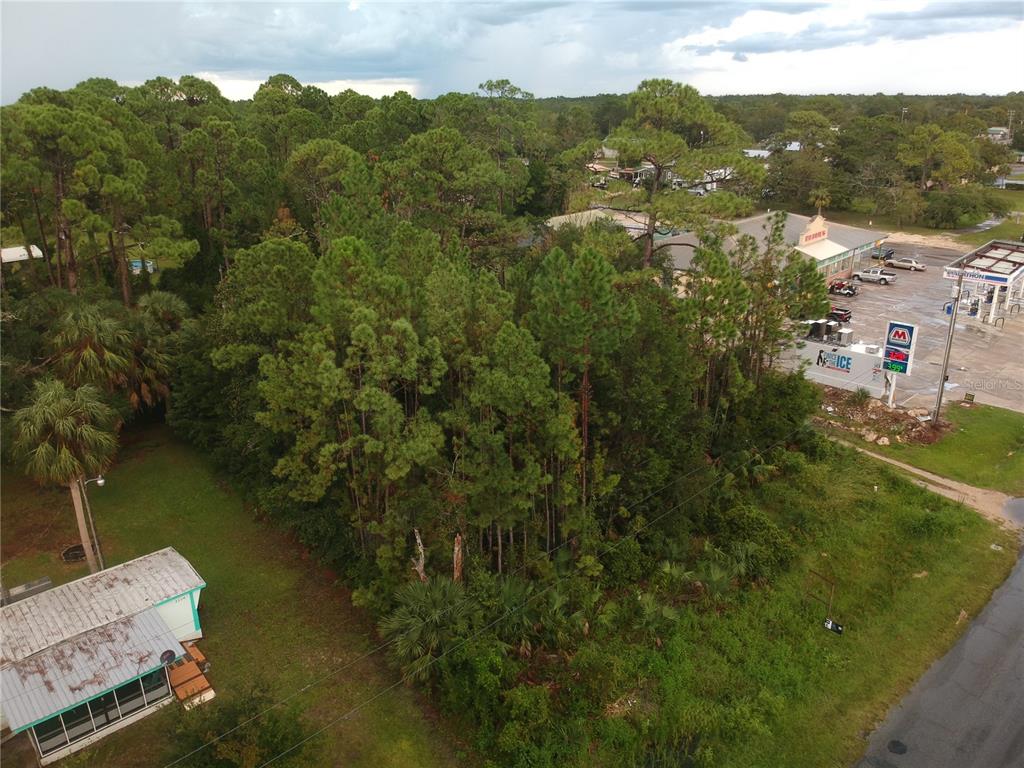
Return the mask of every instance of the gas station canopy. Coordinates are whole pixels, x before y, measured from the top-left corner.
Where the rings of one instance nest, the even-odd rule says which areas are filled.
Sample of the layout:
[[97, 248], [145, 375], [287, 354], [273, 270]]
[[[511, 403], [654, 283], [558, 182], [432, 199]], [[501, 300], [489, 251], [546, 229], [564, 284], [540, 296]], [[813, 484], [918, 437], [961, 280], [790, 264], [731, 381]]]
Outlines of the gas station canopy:
[[944, 277], [949, 280], [962, 280], [966, 284], [973, 284], [975, 294], [980, 297], [973, 299], [971, 315], [979, 314], [980, 302], [990, 305], [987, 320], [982, 314], [982, 321], [995, 323], [1000, 309], [1011, 313], [1024, 305], [1024, 242], [994, 240], [944, 267]]
[[1011, 290], [1024, 280], [1024, 244], [1007, 241], [991, 241], [964, 257], [960, 265], [955, 266], [951, 265], [944, 268], [944, 278], [952, 280], [958, 280], [962, 271], [965, 282], [985, 283], [1006, 288]]

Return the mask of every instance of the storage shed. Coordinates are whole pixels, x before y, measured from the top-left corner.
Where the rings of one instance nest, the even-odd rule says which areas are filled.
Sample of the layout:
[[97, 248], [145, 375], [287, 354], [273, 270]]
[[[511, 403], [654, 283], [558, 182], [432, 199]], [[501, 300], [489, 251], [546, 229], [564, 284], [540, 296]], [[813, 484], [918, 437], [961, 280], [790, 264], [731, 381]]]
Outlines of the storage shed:
[[198, 613], [200, 591], [207, 586], [191, 564], [173, 548], [167, 548], [1, 607], [3, 635], [0, 645], [0, 720], [15, 733], [27, 730], [43, 765], [56, 761], [145, 716], [174, 700], [167, 666], [187, 653], [182, 643], [202, 637]]

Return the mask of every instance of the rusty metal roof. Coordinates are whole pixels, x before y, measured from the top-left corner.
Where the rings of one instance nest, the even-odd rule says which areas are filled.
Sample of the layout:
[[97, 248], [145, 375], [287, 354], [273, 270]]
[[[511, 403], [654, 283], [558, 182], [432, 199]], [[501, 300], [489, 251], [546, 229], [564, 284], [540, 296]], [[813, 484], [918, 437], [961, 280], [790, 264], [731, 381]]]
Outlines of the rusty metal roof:
[[178, 657], [184, 654], [183, 648], [155, 608], [149, 608], [130, 616], [122, 618], [50, 647], [38, 653], [0, 669], [3, 712], [11, 731], [17, 731], [112, 689], [161, 666], [161, 653], [170, 650]]
[[165, 601], [204, 586], [204, 582], [192, 565], [172, 547], [164, 549], [107, 569], [0, 608], [0, 623], [4, 627], [0, 644], [0, 668], [17, 662], [90, 631], [134, 615]]

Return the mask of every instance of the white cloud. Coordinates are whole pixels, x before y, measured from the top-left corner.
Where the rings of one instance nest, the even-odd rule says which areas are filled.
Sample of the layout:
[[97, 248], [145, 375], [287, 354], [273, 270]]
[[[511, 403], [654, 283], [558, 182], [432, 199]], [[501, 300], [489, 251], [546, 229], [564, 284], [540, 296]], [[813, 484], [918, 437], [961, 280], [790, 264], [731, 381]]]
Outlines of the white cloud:
[[1021, 35], [1022, 6], [1012, 0], [835, 0], [822, 4], [814, 0], [669, 2], [618, 0], [591, 3], [544, 0], [529, 2], [434, 2], [349, 0], [300, 3], [284, 0], [244, 3], [215, 0], [211, 2], [59, 3], [4, 2], [0, 70], [0, 98], [7, 104], [35, 86], [67, 88], [90, 76], [137, 82], [159, 75], [198, 73], [217, 82], [228, 97], [248, 98], [267, 74], [286, 73], [329, 90], [348, 87], [377, 95], [403, 89], [427, 98], [450, 90], [471, 91], [484, 80], [504, 77], [539, 96], [628, 92], [645, 78], [672, 77], [711, 93], [845, 91], [1002, 93], [1019, 89], [1024, 57]]
[[[337, 79], [327, 81], [303, 83], [321, 88], [331, 96], [349, 89], [376, 98], [393, 94], [399, 91], [405, 91], [416, 97], [421, 89], [420, 83], [413, 79]], [[242, 100], [250, 99], [266, 78], [258, 79], [227, 76], [213, 72], [197, 72], [196, 76], [213, 83], [227, 99]]]
[[[1020, 74], [1024, 69], [1024, 53], [1019, 43], [1024, 37], [1024, 21], [983, 33], [951, 33], [915, 40], [879, 39], [869, 44], [857, 43], [826, 49], [746, 54], [747, 61], [737, 61], [720, 52], [698, 57], [686, 50], [665, 52], [672, 71], [694, 73], [687, 80], [704, 93], [716, 94], [788, 92], [793, 93], [981, 93], [1000, 94], [1020, 89]], [[991, 66], [993, 51], [1001, 51], [998, 66]]]

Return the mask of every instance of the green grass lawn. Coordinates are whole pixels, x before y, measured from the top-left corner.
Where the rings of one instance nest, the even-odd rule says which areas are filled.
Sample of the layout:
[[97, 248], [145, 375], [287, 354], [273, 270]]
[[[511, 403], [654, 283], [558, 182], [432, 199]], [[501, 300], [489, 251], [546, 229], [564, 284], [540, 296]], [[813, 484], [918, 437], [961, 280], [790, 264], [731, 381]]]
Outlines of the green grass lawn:
[[1005, 240], [1018, 241], [1024, 231], [1024, 216], [1019, 223], [1012, 215], [995, 227], [979, 232], [961, 234], [955, 236], [959, 241], [972, 246], [980, 246], [992, 240]]
[[[975, 617], [1014, 565], [1018, 544], [1014, 537], [972, 511], [915, 486], [886, 465], [842, 447], [828, 464], [813, 465], [791, 482], [769, 482], [758, 494], [758, 504], [782, 523], [797, 524], [805, 533], [798, 561], [768, 589], [745, 591], [735, 609], [702, 617], [687, 652], [695, 679], [685, 683], [697, 694], [706, 686], [718, 687], [717, 700], [762, 720], [762, 727], [716, 744], [713, 765], [728, 768], [845, 768], [855, 763], [866, 745], [866, 737], [936, 658], [946, 653], [970, 623], [957, 621], [961, 609]], [[812, 571], [835, 580], [834, 619], [845, 626], [841, 637], [821, 627], [827, 609], [808, 595], [828, 598], [828, 588]], [[863, 481], [868, 476], [879, 482], [877, 493]]]
[[1024, 496], [1024, 414], [999, 408], [976, 404], [968, 409], [952, 403], [943, 414], [952, 424], [952, 430], [932, 445], [892, 444], [888, 446], [870, 446], [873, 450], [937, 474], [980, 487], [1001, 491], [1012, 496]]
[[1009, 211], [1024, 211], [1024, 190], [989, 188], [987, 191], [993, 196], [1003, 201]]
[[[366, 617], [351, 606], [348, 593], [278, 530], [254, 519], [235, 494], [193, 450], [175, 440], [168, 429], [158, 427], [127, 434], [118, 465], [108, 473], [105, 488], [89, 485], [89, 493], [108, 566], [172, 545], [191, 561], [208, 585], [201, 597], [200, 614], [205, 639], [199, 644], [213, 665], [209, 677], [219, 697], [231, 697], [261, 675], [281, 697], [348, 662], [353, 666], [293, 699], [314, 729], [352, 708], [397, 681], [378, 653], [362, 661], [357, 658], [378, 644]], [[319, 765], [374, 768], [437, 767], [466, 762], [465, 750], [443, 722], [438, 722], [407, 687], [399, 686], [324, 734]], [[60, 583], [84, 575], [84, 568], [61, 565], [58, 552], [78, 540], [68, 493], [39, 489], [7, 469], [3, 478], [3, 580], [8, 586], [45, 575]], [[85, 765], [115, 768], [162, 765], [176, 708], [172, 706], [99, 742], [83, 760]], [[3, 766], [18, 764], [5, 747]]]
[[[759, 486], [752, 500], [792, 533], [800, 546], [797, 559], [772, 586], [744, 590], [727, 609], [701, 612], [666, 645], [663, 680], [667, 688], [686, 689], [701, 706], [724, 706], [736, 712], [735, 734], [716, 739], [714, 766], [812, 768], [852, 765], [865, 746], [865, 737], [933, 661], [950, 648], [968, 624], [956, 622], [961, 609], [974, 617], [1011, 568], [1017, 552], [1014, 537], [969, 510], [916, 487], [897, 471], [847, 449], [838, 448], [836, 457]], [[255, 520], [200, 456], [159, 427], [129, 434], [119, 462], [102, 490], [90, 485], [90, 496], [109, 563], [117, 563], [171, 544], [190, 560], [208, 583], [199, 609], [206, 639], [200, 644], [212, 663], [210, 677], [219, 697], [232, 696], [261, 674], [281, 697], [347, 661], [356, 662], [342, 673], [295, 698], [312, 728], [320, 726], [390, 685], [396, 677], [378, 658], [356, 659], [374, 643], [370, 625], [350, 605], [346, 592], [273, 527]], [[475, 758], [408, 688], [399, 687], [324, 734], [318, 766], [388, 767], [473, 765]], [[39, 489], [6, 472], [3, 487], [3, 578], [8, 585], [45, 574], [60, 582], [82, 575], [82, 568], [61, 566], [56, 553], [77, 539], [66, 492]], [[172, 706], [100, 742], [77, 765], [121, 767], [163, 766], [176, 712]], [[826, 575], [837, 583], [832, 616], [847, 629], [841, 638], [821, 628], [825, 609], [808, 595], [828, 595], [810, 571]], [[981, 407], [964, 413], [988, 435], [996, 415]], [[31, 754], [4, 749], [4, 766], [32, 766]], [[980, 451], [976, 429], [964, 429]], [[880, 486], [876, 493], [863, 480], [868, 476]]]

